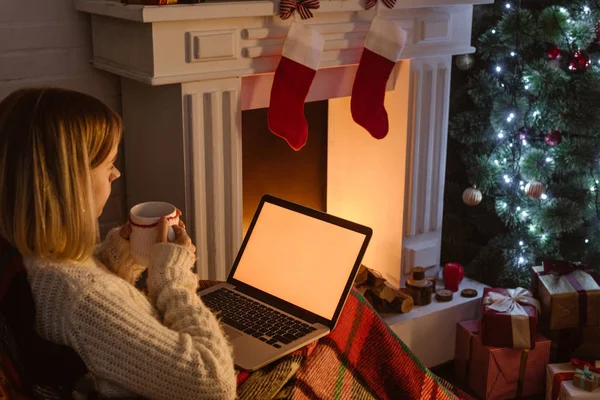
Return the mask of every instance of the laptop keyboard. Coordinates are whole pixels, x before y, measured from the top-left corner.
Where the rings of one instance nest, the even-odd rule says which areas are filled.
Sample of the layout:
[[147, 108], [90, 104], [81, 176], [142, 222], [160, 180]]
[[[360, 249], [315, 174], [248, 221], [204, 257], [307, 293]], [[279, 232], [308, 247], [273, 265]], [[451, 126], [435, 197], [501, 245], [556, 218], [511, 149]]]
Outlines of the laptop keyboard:
[[273, 346], [279, 349], [283, 345], [288, 344], [316, 330], [314, 327], [288, 316], [236, 292], [225, 288], [221, 288], [201, 296], [204, 303], [215, 313], [220, 312], [221, 320], [229, 325]]

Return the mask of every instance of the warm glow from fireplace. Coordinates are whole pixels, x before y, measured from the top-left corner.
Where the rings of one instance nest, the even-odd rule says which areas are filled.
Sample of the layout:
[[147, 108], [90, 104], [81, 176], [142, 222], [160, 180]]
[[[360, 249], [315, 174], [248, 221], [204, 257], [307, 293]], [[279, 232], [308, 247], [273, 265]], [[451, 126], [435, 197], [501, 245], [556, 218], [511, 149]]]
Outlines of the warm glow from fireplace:
[[380, 271], [392, 284], [399, 285], [401, 265], [406, 161], [410, 61], [403, 61], [400, 65], [395, 89], [386, 93], [385, 103], [390, 127], [387, 137], [381, 140], [374, 139], [362, 128], [353, 122], [350, 110], [350, 98], [333, 99], [329, 101], [327, 212], [370, 226], [374, 233], [363, 262], [366, 266]]
[[244, 233], [247, 228], [262, 195], [268, 193], [366, 225], [373, 229], [374, 234], [364, 259], [366, 265], [380, 271], [391, 283], [399, 285], [402, 250], [405, 174], [406, 164], [409, 61], [400, 63], [395, 89], [386, 93], [386, 108], [388, 112], [390, 130], [387, 137], [377, 141], [353, 121], [350, 110], [350, 97], [331, 99], [326, 103], [307, 103], [305, 109], [310, 131], [307, 145], [298, 152], [291, 150], [285, 141], [268, 132], [265, 109], [245, 111], [243, 115], [243, 155]]

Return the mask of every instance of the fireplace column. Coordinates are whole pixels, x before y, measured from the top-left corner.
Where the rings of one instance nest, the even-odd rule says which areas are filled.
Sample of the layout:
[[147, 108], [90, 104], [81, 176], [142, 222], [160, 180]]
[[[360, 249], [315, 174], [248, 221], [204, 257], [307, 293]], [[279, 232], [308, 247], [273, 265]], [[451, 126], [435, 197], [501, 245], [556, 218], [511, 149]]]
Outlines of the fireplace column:
[[[188, 231], [197, 248], [197, 266], [199, 276], [205, 279], [225, 280], [242, 241], [242, 199], [241, 78], [191, 82], [153, 87], [122, 78], [123, 111], [125, 122], [125, 154], [127, 174], [127, 199], [129, 207], [139, 202], [157, 200], [170, 202], [181, 208]], [[155, 159], [148, 160], [149, 155]]]
[[428, 268], [428, 276], [439, 272], [446, 161], [450, 84], [451, 56], [411, 59], [410, 66], [410, 84], [407, 139], [406, 185], [405, 190], [403, 248], [403, 266], [402, 283], [405, 281], [413, 266], [422, 266]]

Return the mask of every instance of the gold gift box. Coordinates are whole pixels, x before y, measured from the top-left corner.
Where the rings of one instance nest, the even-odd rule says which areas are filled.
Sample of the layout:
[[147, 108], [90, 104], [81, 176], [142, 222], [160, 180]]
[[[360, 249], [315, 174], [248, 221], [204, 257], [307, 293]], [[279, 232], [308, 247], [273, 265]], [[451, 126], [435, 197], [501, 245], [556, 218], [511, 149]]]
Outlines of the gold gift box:
[[[554, 330], [574, 328], [585, 326], [600, 326], [600, 287], [590, 275], [583, 271], [576, 270], [570, 274], [571, 278], [576, 279], [579, 284], [586, 292], [585, 297], [580, 295], [565, 276], [546, 275], [542, 266], [533, 267], [533, 292], [542, 304], [542, 318], [546, 320], [549, 325], [549, 329]], [[587, 305], [586, 309], [587, 321], [584, 325], [580, 319], [580, 301], [585, 298]]]

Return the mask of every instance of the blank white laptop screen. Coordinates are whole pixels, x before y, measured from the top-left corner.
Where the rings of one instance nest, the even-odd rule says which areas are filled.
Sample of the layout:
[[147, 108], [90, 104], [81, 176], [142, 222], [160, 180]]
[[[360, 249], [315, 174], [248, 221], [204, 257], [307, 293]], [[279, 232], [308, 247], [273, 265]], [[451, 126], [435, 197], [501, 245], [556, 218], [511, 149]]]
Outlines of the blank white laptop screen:
[[303, 308], [327, 319], [332, 319], [341, 296], [365, 239], [365, 235], [273, 204], [265, 202], [236, 269], [233, 278]]

